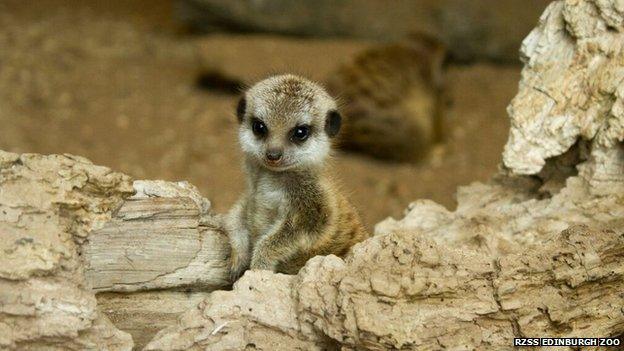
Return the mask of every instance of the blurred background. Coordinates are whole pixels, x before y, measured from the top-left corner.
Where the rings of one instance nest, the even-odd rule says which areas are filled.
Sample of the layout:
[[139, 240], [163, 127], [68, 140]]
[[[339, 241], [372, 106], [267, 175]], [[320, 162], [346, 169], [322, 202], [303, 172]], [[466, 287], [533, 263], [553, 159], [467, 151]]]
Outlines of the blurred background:
[[[13, 152], [72, 153], [140, 179], [188, 180], [210, 199], [216, 212], [225, 212], [245, 188], [236, 136], [237, 126], [234, 110], [240, 88], [271, 73], [290, 72], [303, 74], [322, 83], [334, 81], [338, 94], [346, 96], [346, 104], [364, 99], [365, 116], [387, 130], [403, 130], [402, 123], [426, 110], [437, 116], [417, 116], [439, 120], [443, 137], [434, 142], [418, 161], [394, 161], [382, 153], [339, 151], [334, 161], [337, 177], [360, 211], [368, 228], [388, 216], [400, 217], [409, 202], [419, 198], [431, 199], [453, 209], [456, 186], [488, 179], [496, 170], [507, 135], [508, 121], [505, 108], [516, 92], [521, 67], [518, 52], [522, 39], [533, 29], [548, 0], [300, 0], [114, 0], [102, 1], [80, 0], [0, 0], [0, 149]], [[443, 47], [443, 59], [437, 62], [421, 38], [438, 42], [436, 56]], [[356, 91], [347, 90], [354, 85], [364, 87]], [[395, 145], [384, 151], [390, 156]]]

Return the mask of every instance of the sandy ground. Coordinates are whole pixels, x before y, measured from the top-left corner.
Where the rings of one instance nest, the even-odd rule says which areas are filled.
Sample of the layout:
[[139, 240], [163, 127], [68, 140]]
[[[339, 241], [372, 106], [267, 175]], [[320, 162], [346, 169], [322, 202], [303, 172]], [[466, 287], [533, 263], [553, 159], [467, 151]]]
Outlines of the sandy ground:
[[[128, 173], [137, 178], [176, 180], [187, 180], [196, 185], [212, 202], [216, 211], [225, 212], [242, 190], [244, 183], [235, 135], [237, 125], [234, 116], [235, 95], [197, 89], [196, 82], [201, 67], [196, 48], [202, 37], [181, 35], [169, 17], [170, 5], [167, 1], [48, 1], [26, 2], [11, 0], [0, 2], [0, 149], [16, 152], [69, 153], [85, 156], [94, 162]], [[447, 112], [453, 123], [449, 134], [450, 138], [439, 158], [417, 165], [393, 164], [357, 155], [339, 153], [334, 161], [336, 174], [360, 211], [368, 228], [388, 216], [399, 217], [410, 201], [420, 198], [429, 198], [453, 209], [455, 187], [479, 180], [485, 180], [495, 172], [507, 134], [508, 124], [505, 108], [516, 91], [520, 67], [485, 64], [450, 67], [448, 73], [450, 104]], [[229, 40], [221, 38], [221, 59], [228, 60], [227, 54], [240, 55], [240, 50], [227, 50]], [[267, 61], [266, 55], [254, 60], [254, 50], [246, 50], [249, 64]]]

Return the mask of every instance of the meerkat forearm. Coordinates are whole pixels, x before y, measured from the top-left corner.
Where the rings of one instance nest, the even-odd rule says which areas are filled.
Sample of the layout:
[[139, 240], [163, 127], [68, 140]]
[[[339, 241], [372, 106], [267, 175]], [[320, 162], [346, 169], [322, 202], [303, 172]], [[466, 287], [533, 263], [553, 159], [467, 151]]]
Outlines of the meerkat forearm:
[[231, 280], [234, 280], [240, 276], [244, 270], [248, 269], [251, 259], [250, 234], [244, 225], [243, 212], [243, 205], [242, 201], [238, 201], [231, 209], [226, 219], [226, 230], [229, 236], [231, 248], [230, 261], [230, 270]]
[[277, 231], [269, 234], [258, 241], [253, 251], [250, 268], [255, 269], [275, 270], [278, 264], [287, 260], [296, 252], [298, 248], [294, 243], [296, 240], [296, 233], [288, 226], [282, 226], [277, 229]]

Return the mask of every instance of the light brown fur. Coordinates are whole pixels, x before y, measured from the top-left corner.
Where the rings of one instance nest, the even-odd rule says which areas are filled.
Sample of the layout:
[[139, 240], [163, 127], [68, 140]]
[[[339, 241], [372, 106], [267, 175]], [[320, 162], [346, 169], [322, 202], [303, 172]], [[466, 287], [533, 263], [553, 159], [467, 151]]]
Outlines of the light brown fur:
[[[334, 254], [343, 257], [352, 245], [368, 237], [355, 210], [330, 179], [325, 161], [333, 135], [329, 123], [329, 113], [336, 110], [335, 101], [318, 85], [296, 76], [277, 76], [259, 83], [246, 92], [243, 102], [244, 109], [239, 108], [239, 119], [241, 123], [239, 134], [245, 157], [245, 172], [247, 176], [247, 191], [228, 214], [228, 229], [232, 246], [231, 263], [233, 280], [246, 269], [265, 269], [292, 274], [296, 273], [312, 256]], [[300, 125], [310, 126], [311, 134], [305, 142], [295, 143], [288, 138], [289, 131]], [[284, 151], [282, 162], [278, 168], [267, 166], [264, 151], [273, 148], [278, 148]], [[261, 137], [249, 133], [250, 124], [255, 119], [263, 121], [269, 131], [265, 136]]]

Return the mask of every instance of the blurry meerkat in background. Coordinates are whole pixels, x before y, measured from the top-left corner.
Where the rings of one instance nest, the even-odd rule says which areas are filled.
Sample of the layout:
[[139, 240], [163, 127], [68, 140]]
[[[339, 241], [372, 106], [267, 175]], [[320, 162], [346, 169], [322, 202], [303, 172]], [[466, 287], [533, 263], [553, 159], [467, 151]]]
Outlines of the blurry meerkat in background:
[[359, 54], [350, 62], [339, 67], [327, 80], [327, 89], [345, 105], [341, 108], [345, 117], [345, 127], [339, 142], [340, 146], [346, 149], [362, 152], [385, 160], [406, 161], [416, 161], [426, 156], [433, 145], [443, 140], [444, 124], [443, 108], [445, 103], [443, 65], [446, 54], [445, 47], [435, 39], [422, 35], [412, 35], [409, 40], [402, 43], [376, 46]]
[[343, 257], [352, 245], [368, 237], [356, 211], [328, 176], [326, 164], [332, 141], [341, 127], [341, 116], [338, 112], [335, 100], [320, 86], [306, 79], [292, 75], [279, 75], [260, 81], [245, 92], [238, 105], [239, 141], [244, 155], [247, 184], [246, 192], [230, 211], [227, 218], [227, 227], [231, 244], [231, 273], [233, 281], [247, 269], [265, 269], [294, 275], [312, 256], [334, 254]]

